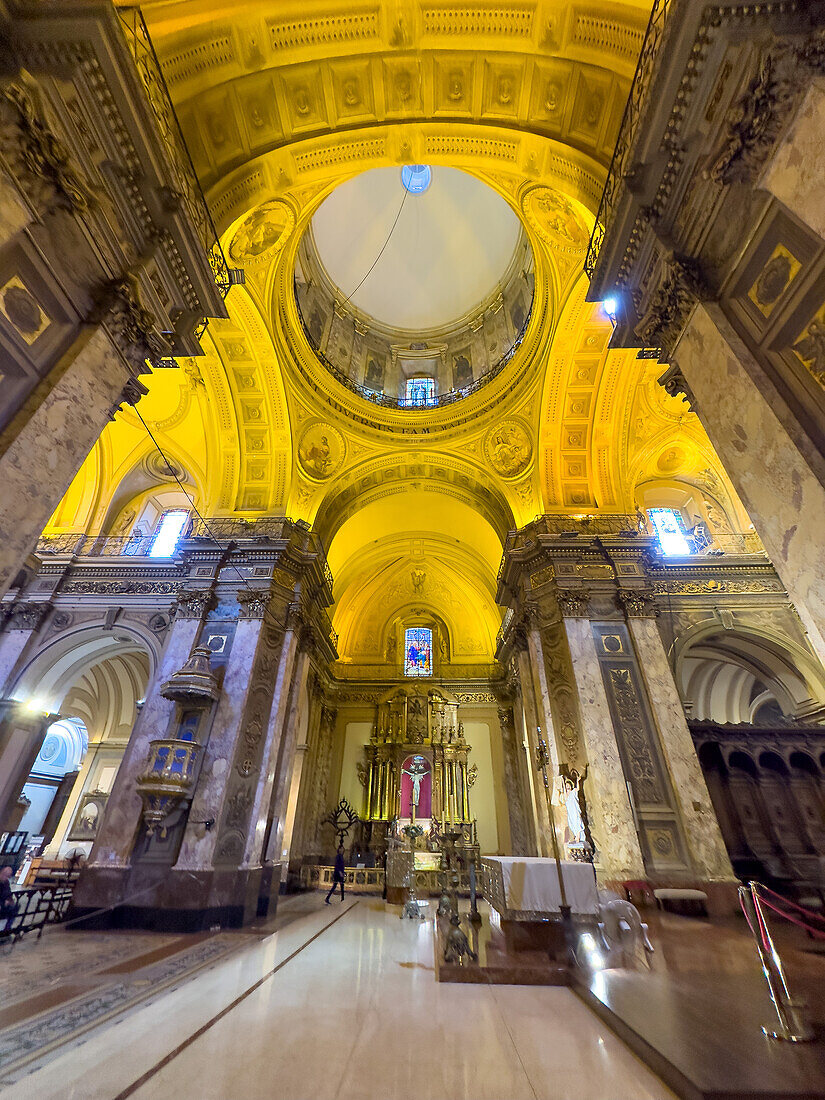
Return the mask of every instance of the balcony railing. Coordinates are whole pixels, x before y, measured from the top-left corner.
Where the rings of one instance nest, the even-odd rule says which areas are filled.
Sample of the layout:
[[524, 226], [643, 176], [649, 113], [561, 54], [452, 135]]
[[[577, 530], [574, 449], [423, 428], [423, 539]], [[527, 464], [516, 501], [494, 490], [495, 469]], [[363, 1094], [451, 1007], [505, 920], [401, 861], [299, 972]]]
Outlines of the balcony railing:
[[357, 382], [332, 362], [317, 346], [304, 319], [296, 289], [295, 302], [300, 322], [306, 339], [316, 357], [339, 383], [351, 392], [371, 403], [386, 408], [405, 408], [421, 410], [445, 407], [470, 397], [498, 375], [512, 359], [524, 340], [532, 315], [533, 301], [521, 328], [512, 345], [498, 361], [470, 384], [460, 389], [451, 390], [424, 401], [412, 398], [393, 397], [381, 391], [373, 390]]
[[[126, 43], [135, 63], [136, 71], [158, 126], [176, 188], [188, 216], [198, 233], [198, 237], [211, 266], [215, 283], [224, 299], [231, 285], [228, 266], [187, 146], [153, 45], [140, 9], [136, 7], [119, 8], [118, 14]], [[198, 335], [202, 335], [207, 323], [204, 319]]]
[[660, 54], [669, 16], [674, 0], [654, 0], [650, 18], [622, 119], [618, 137], [607, 176], [585, 262], [585, 271], [589, 279], [593, 279], [601, 247], [608, 227], [612, 221], [628, 167], [628, 157], [635, 140], [644, 111], [647, 105], [647, 95]]

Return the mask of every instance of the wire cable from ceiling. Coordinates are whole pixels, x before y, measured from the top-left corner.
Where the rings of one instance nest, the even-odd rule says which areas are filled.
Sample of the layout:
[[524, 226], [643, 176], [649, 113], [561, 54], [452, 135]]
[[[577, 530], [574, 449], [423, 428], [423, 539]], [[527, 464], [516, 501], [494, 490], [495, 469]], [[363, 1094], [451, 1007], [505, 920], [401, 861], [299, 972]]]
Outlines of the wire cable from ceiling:
[[342, 306], [350, 302], [353, 296], [363, 285], [376, 266], [388, 245], [399, 220], [409, 193], [406, 188], [403, 188], [403, 193], [402, 200], [395, 218], [384, 243], [374, 261], [361, 280], [354, 289], [347, 297], [342, 304]]
[[[136, 405], [133, 409], [150, 439], [170, 471], [171, 471], [178, 485], [213, 542], [218, 548], [223, 549], [220, 542], [213, 533], [208, 523], [198, 508], [192, 496], [188, 491], [178, 475], [175, 465], [169, 459], [161, 447]], [[229, 566], [234, 569], [244, 588], [254, 596], [260, 600], [265, 594], [264, 590], [252, 588], [238, 566], [230, 561]], [[264, 615], [279, 631], [283, 629], [284, 624], [276, 619], [267, 606], [264, 606]]]

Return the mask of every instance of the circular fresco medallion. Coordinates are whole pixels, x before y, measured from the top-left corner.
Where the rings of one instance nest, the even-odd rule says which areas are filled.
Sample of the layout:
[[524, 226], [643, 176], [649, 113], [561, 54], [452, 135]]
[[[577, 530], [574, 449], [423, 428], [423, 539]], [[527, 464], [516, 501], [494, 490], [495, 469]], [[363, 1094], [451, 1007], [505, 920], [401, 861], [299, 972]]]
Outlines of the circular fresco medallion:
[[259, 207], [247, 216], [235, 234], [229, 247], [229, 256], [232, 261], [249, 266], [261, 263], [267, 263], [282, 249], [295, 225], [295, 216], [289, 205], [279, 200], [272, 200]]
[[578, 252], [584, 251], [588, 245], [590, 233], [583, 217], [577, 209], [576, 204], [560, 191], [546, 187], [538, 187], [531, 190], [522, 201], [525, 217], [534, 230], [545, 240], [553, 244]]
[[528, 432], [518, 421], [508, 420], [493, 428], [488, 434], [485, 441], [485, 452], [492, 467], [501, 477], [509, 479], [519, 476], [530, 464], [533, 452], [532, 444]]
[[345, 449], [344, 441], [339, 431], [327, 423], [316, 422], [307, 426], [301, 437], [298, 449], [298, 461], [302, 471], [308, 478], [317, 481], [325, 480], [333, 476], [340, 468], [344, 459]]

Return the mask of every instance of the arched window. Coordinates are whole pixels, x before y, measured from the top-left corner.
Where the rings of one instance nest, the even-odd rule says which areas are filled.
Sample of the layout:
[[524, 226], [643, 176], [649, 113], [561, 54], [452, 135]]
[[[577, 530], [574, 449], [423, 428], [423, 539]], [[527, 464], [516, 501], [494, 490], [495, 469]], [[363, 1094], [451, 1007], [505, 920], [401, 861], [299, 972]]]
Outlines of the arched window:
[[156, 557], [171, 557], [174, 552], [184, 527], [189, 517], [188, 511], [175, 509], [164, 512], [156, 528], [149, 556]]
[[431, 628], [412, 627], [405, 630], [404, 671], [405, 676], [416, 677], [428, 677], [433, 675], [432, 636]]
[[655, 529], [662, 551], [666, 555], [678, 556], [691, 554], [694, 549], [688, 541], [685, 534], [681, 513], [677, 510], [672, 508], [648, 508], [647, 513]]
[[436, 395], [435, 388], [435, 378], [428, 376], [415, 376], [407, 379], [406, 384], [405, 405], [413, 407], [423, 407], [434, 404]]

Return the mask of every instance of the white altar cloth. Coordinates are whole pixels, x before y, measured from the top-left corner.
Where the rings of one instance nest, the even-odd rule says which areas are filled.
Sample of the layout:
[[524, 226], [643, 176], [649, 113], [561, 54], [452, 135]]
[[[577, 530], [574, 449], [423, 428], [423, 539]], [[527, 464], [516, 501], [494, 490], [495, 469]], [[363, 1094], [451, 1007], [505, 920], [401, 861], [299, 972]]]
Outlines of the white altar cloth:
[[[559, 913], [561, 901], [556, 861], [550, 858], [526, 857], [488, 856], [485, 861], [500, 864], [506, 907], [511, 910]], [[597, 913], [598, 897], [593, 865], [570, 861], [562, 861], [561, 866], [567, 900], [573, 914], [593, 914]]]

